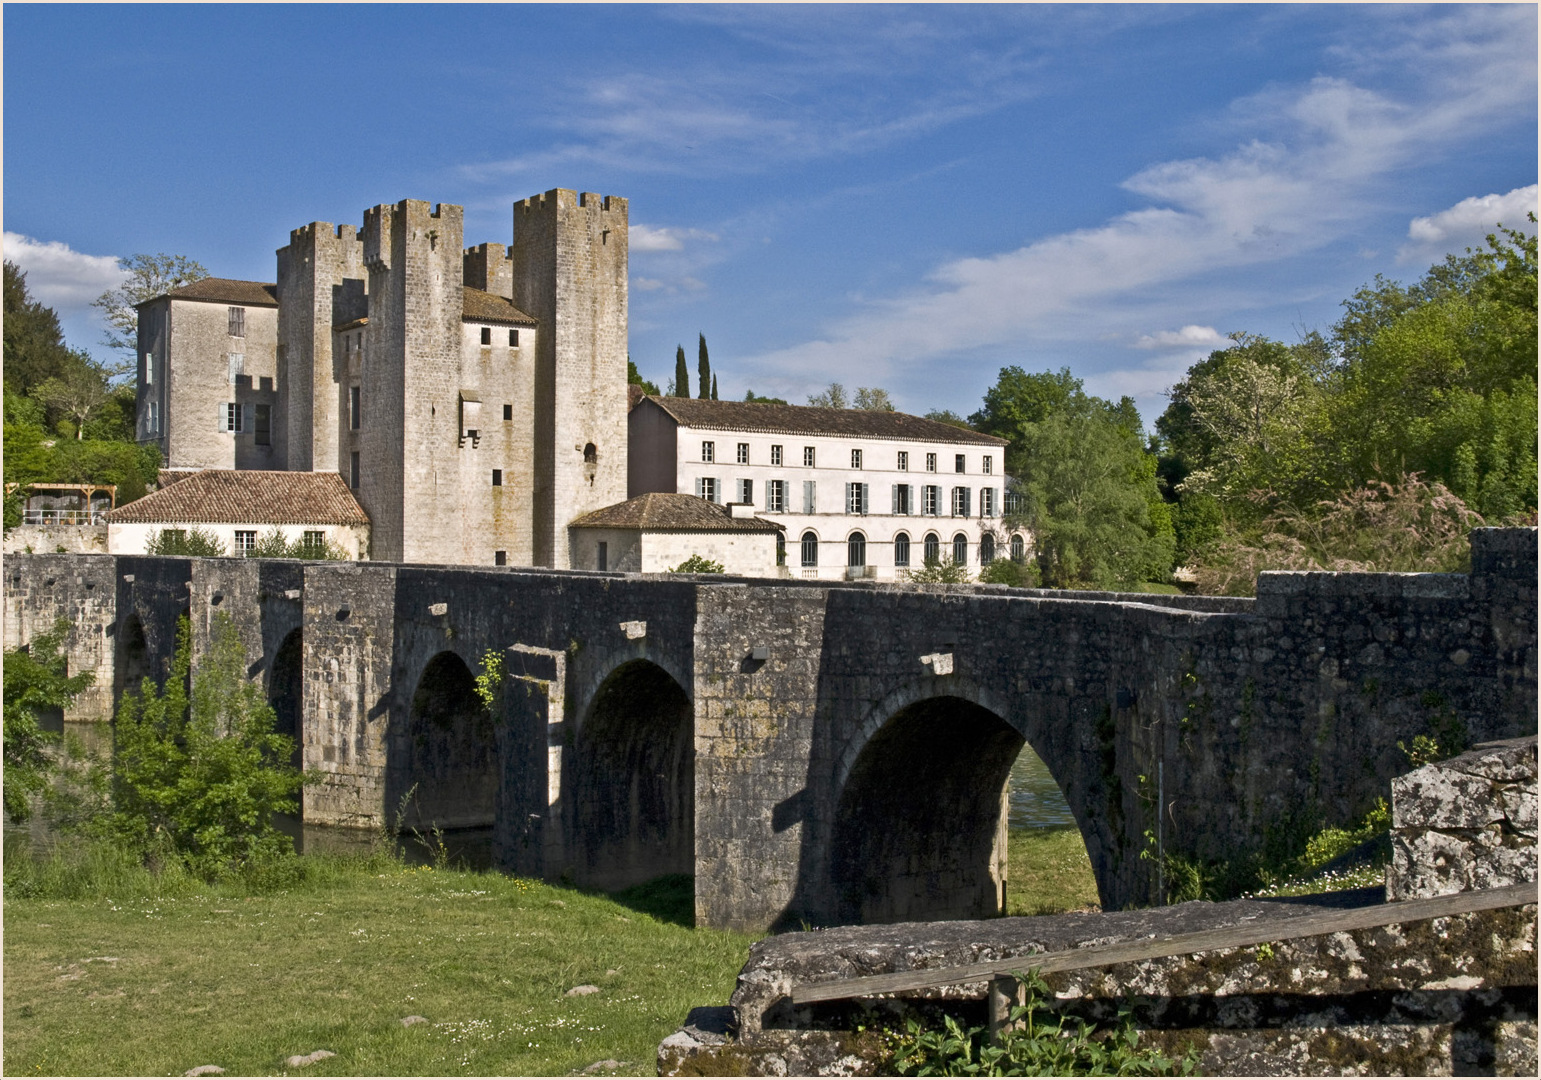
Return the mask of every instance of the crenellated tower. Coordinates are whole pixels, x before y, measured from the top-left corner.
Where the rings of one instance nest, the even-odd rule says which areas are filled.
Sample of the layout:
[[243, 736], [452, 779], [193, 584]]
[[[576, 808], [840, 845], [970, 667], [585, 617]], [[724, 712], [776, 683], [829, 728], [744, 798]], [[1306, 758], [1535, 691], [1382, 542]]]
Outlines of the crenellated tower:
[[290, 470], [330, 470], [338, 468], [346, 378], [333, 354], [333, 325], [364, 314], [366, 283], [362, 245], [355, 226], [315, 222], [291, 231], [289, 245], [277, 250], [279, 413], [281, 421], [275, 434], [275, 456]]
[[566, 525], [578, 515], [626, 500], [627, 492], [628, 203], [624, 198], [558, 189], [513, 204], [512, 280], [514, 305], [538, 319], [540, 329], [535, 360], [534, 469], [534, 563], [564, 569], [569, 562]]
[[362, 258], [368, 274], [368, 335], [360, 386], [369, 417], [359, 433], [359, 500], [372, 520], [372, 557], [379, 560], [436, 563], [462, 561], [460, 436], [463, 212], [460, 206], [404, 200], [394, 205], [379, 205], [365, 212]]

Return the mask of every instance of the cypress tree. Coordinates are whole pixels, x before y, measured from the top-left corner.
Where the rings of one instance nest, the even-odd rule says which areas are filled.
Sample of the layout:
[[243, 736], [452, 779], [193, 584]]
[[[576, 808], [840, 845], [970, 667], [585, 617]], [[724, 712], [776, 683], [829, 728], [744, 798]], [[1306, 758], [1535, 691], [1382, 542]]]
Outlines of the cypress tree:
[[674, 395], [681, 397], [690, 397], [690, 381], [683, 346], [677, 346]]
[[698, 398], [707, 399], [715, 396], [711, 391], [713, 384], [706, 342], [703, 333], [699, 335], [698, 364], [699, 385]]
[[711, 400], [718, 400], [718, 389], [716, 376], [713, 373], [711, 381]]

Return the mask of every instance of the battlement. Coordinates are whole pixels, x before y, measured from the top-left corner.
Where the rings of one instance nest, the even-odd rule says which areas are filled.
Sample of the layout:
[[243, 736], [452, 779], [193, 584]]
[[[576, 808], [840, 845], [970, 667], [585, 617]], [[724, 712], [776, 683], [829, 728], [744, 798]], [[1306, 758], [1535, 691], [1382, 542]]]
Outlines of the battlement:
[[463, 282], [467, 286], [512, 300], [513, 293], [513, 267], [512, 256], [502, 244], [487, 242], [465, 249], [463, 253]]
[[350, 224], [334, 225], [328, 222], [315, 221], [290, 231], [289, 247], [295, 249], [315, 249], [330, 245], [339, 247], [358, 243], [357, 227]]
[[627, 199], [616, 196], [605, 196], [591, 192], [579, 193], [569, 189], [556, 188], [539, 195], [519, 200], [514, 203], [514, 215], [516, 227], [520, 219], [554, 212], [560, 209], [583, 209], [602, 214], [613, 214], [624, 217], [627, 212]]

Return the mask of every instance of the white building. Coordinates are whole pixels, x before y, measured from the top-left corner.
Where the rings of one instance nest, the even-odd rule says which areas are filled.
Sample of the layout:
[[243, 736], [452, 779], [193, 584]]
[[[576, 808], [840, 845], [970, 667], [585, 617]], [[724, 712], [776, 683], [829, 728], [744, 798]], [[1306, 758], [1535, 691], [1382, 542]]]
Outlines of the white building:
[[755, 577], [779, 577], [778, 556], [782, 549], [780, 524], [755, 516], [753, 507], [737, 504], [722, 506], [692, 496], [675, 493], [648, 493], [580, 517], [569, 525], [572, 568], [622, 572], [661, 573], [673, 570], [694, 556], [720, 564], [727, 575]]
[[628, 493], [633, 497], [649, 492], [678, 492], [720, 503], [744, 503], [785, 526], [785, 564], [792, 575], [810, 578], [871, 578], [891, 580], [933, 558], [960, 562], [976, 575], [983, 563], [1025, 550], [1026, 536], [1003, 531], [1005, 440], [901, 413], [634, 395], [629, 418]]

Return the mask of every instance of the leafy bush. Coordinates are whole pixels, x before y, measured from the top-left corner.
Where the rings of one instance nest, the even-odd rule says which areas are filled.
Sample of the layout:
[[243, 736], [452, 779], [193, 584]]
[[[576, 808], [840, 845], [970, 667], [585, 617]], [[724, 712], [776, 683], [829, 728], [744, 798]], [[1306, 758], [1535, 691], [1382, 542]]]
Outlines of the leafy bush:
[[146, 543], [146, 553], [151, 555], [207, 557], [221, 557], [229, 554], [223, 542], [211, 532], [196, 525], [186, 529], [170, 528], [149, 532]]
[[1267, 570], [1390, 572], [1460, 572], [1470, 567], [1469, 531], [1484, 524], [1483, 519], [1441, 483], [1426, 483], [1416, 474], [1408, 474], [1393, 483], [1378, 482], [1320, 503], [1310, 511], [1279, 510], [1265, 518], [1254, 536], [1228, 530], [1199, 560], [1194, 572], [1200, 592], [1233, 595], [1251, 595], [1257, 573]]
[[915, 583], [938, 584], [957, 584], [968, 583], [973, 580], [966, 566], [947, 559], [929, 557], [924, 560], [921, 568], [903, 571], [903, 579]]
[[26, 646], [3, 654], [4, 685], [3, 689], [4, 809], [9, 820], [19, 823], [31, 817], [31, 799], [45, 791], [56, 767], [53, 751], [59, 741], [55, 734], [42, 730], [38, 715], [45, 710], [62, 710], [94, 681], [94, 672], [87, 671], [71, 676], [67, 674], [67, 658], [59, 651], [69, 635], [69, 624], [61, 618], [49, 632], [37, 636]]
[[348, 554], [339, 546], [323, 537], [320, 543], [307, 542], [306, 536], [294, 541], [286, 540], [282, 529], [275, 526], [261, 537], [248, 553], [248, 557], [344, 561], [350, 560]]
[[1134, 1026], [1131, 1007], [1121, 1007], [1114, 1027], [1100, 1032], [1084, 1020], [1069, 1021], [1046, 1006], [1049, 989], [1036, 970], [1013, 975], [1025, 988], [1025, 1004], [1011, 1008], [1011, 1024], [991, 1043], [984, 1027], [963, 1028], [952, 1016], [945, 1016], [942, 1030], [929, 1029], [911, 1019], [904, 1034], [899, 1036], [893, 1064], [898, 1075], [914, 1076], [1068, 1076], [1091, 1075], [1142, 1076], [1192, 1075], [1198, 1059], [1194, 1052], [1175, 1060], [1153, 1048], [1139, 1049], [1140, 1034]]
[[177, 857], [199, 876], [211, 877], [290, 853], [290, 840], [272, 824], [274, 813], [294, 812], [303, 777], [290, 764], [293, 740], [273, 732], [275, 716], [257, 684], [245, 680], [245, 653], [231, 618], [224, 612], [215, 615], [209, 647], [196, 673], [191, 672], [190, 630], [185, 618], [179, 623], [177, 649], [163, 690], [146, 678], [138, 694], [125, 692], [116, 726], [116, 753], [112, 789], [114, 804], [104, 829], [131, 851], [153, 860]]
[[670, 572], [685, 574], [720, 574], [724, 572], [723, 564], [698, 555], [694, 554], [678, 566], [674, 567]]
[[1028, 561], [1019, 561], [1009, 558], [996, 558], [980, 571], [978, 580], [982, 583], [1007, 585], [1017, 587], [1039, 587], [1039, 572], [1036, 563]]

